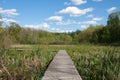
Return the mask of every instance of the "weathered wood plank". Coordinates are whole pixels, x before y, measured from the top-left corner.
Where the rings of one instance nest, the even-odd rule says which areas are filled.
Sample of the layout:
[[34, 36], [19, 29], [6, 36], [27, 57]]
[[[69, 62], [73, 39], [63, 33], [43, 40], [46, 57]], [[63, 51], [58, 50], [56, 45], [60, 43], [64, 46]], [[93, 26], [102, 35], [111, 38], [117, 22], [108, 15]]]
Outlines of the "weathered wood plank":
[[56, 55], [53, 60], [50, 64], [43, 77], [42, 80], [82, 80], [80, 76], [73, 63], [73, 62], [70, 57], [66, 52], [65, 50], [60, 50]]

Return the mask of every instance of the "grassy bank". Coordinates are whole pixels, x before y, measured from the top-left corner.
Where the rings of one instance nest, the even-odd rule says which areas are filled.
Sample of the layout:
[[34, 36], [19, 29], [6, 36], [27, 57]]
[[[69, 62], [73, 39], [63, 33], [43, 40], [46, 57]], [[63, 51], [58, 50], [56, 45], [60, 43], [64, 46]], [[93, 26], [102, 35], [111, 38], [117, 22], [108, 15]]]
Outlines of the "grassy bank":
[[[22, 80], [20, 79], [26, 80], [30, 80], [39, 79], [42, 75], [47, 66], [59, 49], [60, 50], [66, 50], [71, 57], [77, 69], [83, 80], [119, 80], [118, 78], [118, 74], [120, 77], [120, 47], [104, 46], [83, 45], [28, 45], [24, 47], [24, 45], [17, 47], [13, 47], [12, 49], [0, 51], [0, 64], [1, 62], [0, 69], [0, 79], [6, 80], [13, 79]], [[33, 49], [33, 51], [29, 50], [25, 51], [26, 50], [20, 51], [16, 49]]]
[[8, 50], [0, 51], [0, 80], [36, 80], [40, 79], [40, 78], [42, 75], [47, 66], [52, 59], [56, 53], [57, 52], [54, 52], [50, 50], [49, 51], [47, 50], [43, 50], [39, 49], [31, 51], [20, 51], [13, 49], [12, 50]]

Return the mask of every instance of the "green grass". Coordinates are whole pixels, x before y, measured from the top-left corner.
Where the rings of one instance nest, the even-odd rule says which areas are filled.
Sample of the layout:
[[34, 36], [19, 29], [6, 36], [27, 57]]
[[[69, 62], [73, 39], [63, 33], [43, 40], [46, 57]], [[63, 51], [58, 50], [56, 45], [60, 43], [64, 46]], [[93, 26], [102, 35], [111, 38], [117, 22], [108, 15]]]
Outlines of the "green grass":
[[56, 52], [51, 51], [51, 50], [48, 51], [47, 49], [46, 51], [44, 50], [39, 49], [32, 51], [18, 51], [13, 49], [11, 50], [5, 50], [0, 52], [0, 64], [1, 62], [0, 67], [0, 80], [39, 80], [47, 66], [52, 59], [56, 53]]
[[69, 49], [68, 52], [72, 58], [77, 69], [83, 80], [119, 80], [118, 77], [119, 74], [120, 76], [120, 48], [110, 47], [104, 47], [94, 46], [90, 46], [82, 47], [84, 46], [79, 46], [79, 48], [77, 47], [73, 49]]
[[119, 80], [120, 76], [120, 47], [102, 46], [83, 45], [31, 45], [33, 46], [28, 45], [30, 46], [25, 47], [27, 46], [17, 47], [20, 49], [35, 49], [32, 51], [18, 51], [13, 48], [13, 49], [8, 50], [0, 51], [0, 79], [7, 80], [13, 79], [16, 80], [39, 80], [42, 75], [43, 75], [44, 71], [59, 49], [60, 50], [66, 50], [71, 57], [77, 69], [83, 80]]

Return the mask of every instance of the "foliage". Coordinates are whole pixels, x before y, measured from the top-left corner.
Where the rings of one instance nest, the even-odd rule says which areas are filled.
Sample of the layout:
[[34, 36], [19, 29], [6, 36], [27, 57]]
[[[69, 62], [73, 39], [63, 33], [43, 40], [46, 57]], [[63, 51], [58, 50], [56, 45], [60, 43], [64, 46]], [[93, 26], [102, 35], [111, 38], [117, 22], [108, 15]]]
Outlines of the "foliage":
[[[40, 77], [44, 72], [44, 71], [49, 63], [52, 59], [55, 54], [58, 50], [66, 50], [73, 60], [76, 67], [79, 73], [83, 80], [119, 80], [120, 70], [120, 51], [120, 47], [114, 47], [106, 46], [108, 47], [102, 46], [83, 45], [79, 46], [80, 45], [40, 45], [42, 46], [37, 45], [29, 46], [29, 45], [26, 47], [22, 46], [15, 49], [5, 50], [1, 51], [0, 54], [0, 59], [1, 63], [0, 68], [0, 79], [10, 79], [10, 78], [15, 80], [19, 78], [23, 80], [30, 80], [39, 79]], [[23, 51], [21, 50], [24, 49]], [[32, 52], [31, 50], [32, 48]]]
[[30, 51], [32, 50], [25, 51], [27, 50], [23, 50], [9, 49], [11, 50], [7, 49], [9, 50], [4, 50], [0, 51], [0, 80], [36, 80], [40, 79], [40, 78], [43, 74], [43, 73], [45, 70], [47, 66], [52, 59], [55, 54], [55, 52], [49, 50], [49, 51], [42, 50], [40, 49]]
[[[82, 31], [78, 30], [74, 32], [68, 33], [53, 33], [45, 31], [39, 30], [28, 28], [22, 28], [19, 24], [15, 23], [10, 23], [12, 24], [8, 25], [4, 28], [2, 26], [2, 22], [0, 22], [0, 39], [1, 37], [0, 44], [0, 48], [5, 48], [11, 45], [12, 44], [71, 44], [88, 43], [93, 43], [97, 44], [106, 43], [108, 44], [113, 43], [120, 43], [120, 12], [114, 12], [116, 13], [111, 13], [108, 17], [107, 25], [103, 26], [105, 25], [97, 25], [95, 26], [91, 25], [86, 29]], [[0, 18], [2, 18], [1, 16]]]
[[108, 18], [107, 27], [109, 29], [111, 37], [110, 36], [111, 42], [115, 42], [120, 41], [120, 36], [119, 38], [120, 34], [120, 12], [114, 12], [116, 13], [111, 13]]
[[71, 49], [67, 50], [70, 55], [72, 58], [77, 69], [83, 80], [116, 80], [120, 77], [117, 76], [120, 74], [120, 53], [119, 55], [120, 51], [119, 48], [110, 47], [106, 47], [90, 46], [78, 46], [80, 47], [75, 47]]

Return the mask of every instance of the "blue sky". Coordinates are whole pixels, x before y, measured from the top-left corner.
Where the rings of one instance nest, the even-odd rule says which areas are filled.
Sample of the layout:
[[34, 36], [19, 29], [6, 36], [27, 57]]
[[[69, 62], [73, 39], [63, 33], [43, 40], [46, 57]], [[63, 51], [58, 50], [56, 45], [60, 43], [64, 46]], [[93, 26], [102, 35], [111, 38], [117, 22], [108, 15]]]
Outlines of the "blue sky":
[[118, 0], [33, 0], [0, 0], [0, 14], [2, 15], [2, 19], [0, 19], [1, 22], [2, 20], [5, 24], [9, 24], [11, 22], [15, 22], [19, 24], [23, 27], [28, 27], [37, 29], [41, 29], [53, 32], [69, 32], [74, 31], [78, 29], [82, 30], [87, 28], [90, 24], [94, 25], [98, 25], [101, 24], [105, 25], [109, 14], [113, 12], [120, 11], [120, 5], [119, 7], [120, 1]]

